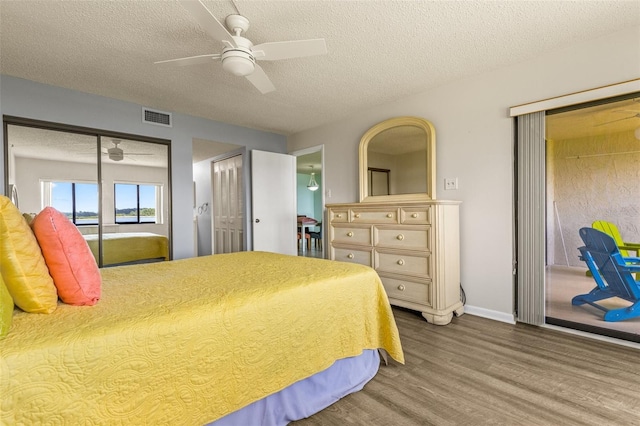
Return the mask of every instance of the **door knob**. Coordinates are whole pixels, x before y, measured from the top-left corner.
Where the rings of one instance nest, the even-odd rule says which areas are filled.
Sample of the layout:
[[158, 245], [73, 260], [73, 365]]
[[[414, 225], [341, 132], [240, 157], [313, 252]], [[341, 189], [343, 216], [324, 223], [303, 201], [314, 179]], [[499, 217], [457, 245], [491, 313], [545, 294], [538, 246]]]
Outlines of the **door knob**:
[[255, 219], [255, 223], [259, 223], [260, 221], [260, 219]]

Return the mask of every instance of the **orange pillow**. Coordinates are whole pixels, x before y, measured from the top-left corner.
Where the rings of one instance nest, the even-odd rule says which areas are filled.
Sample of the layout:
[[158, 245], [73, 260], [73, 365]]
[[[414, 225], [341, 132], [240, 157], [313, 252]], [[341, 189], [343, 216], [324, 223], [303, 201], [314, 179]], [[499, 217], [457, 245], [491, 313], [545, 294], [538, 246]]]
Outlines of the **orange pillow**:
[[6, 286], [15, 304], [24, 311], [35, 313], [51, 313], [56, 309], [58, 300], [56, 289], [48, 270], [36, 238], [26, 221], [17, 208], [8, 197], [0, 195], [0, 269]]
[[41, 249], [50, 274], [57, 289], [58, 295], [63, 302], [73, 305], [95, 305], [99, 299], [101, 294], [101, 276], [97, 265], [87, 243], [75, 225], [64, 215], [52, 207], [45, 207], [34, 219], [31, 225]]

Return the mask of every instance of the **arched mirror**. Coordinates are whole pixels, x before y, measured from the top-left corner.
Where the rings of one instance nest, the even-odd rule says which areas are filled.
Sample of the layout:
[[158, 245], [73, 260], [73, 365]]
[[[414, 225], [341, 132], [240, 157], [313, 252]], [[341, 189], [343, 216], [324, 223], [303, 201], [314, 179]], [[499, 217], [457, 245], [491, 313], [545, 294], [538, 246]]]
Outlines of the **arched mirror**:
[[413, 117], [399, 117], [384, 121], [374, 126], [363, 135], [359, 148], [360, 202], [373, 202], [419, 200], [428, 200], [435, 199], [435, 131], [433, 125], [424, 119]]

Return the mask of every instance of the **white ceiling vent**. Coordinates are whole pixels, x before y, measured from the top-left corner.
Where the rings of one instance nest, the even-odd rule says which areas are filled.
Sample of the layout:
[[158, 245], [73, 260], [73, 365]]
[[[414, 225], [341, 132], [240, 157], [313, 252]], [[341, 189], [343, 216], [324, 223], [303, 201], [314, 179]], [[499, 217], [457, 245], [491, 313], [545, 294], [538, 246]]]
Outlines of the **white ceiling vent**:
[[155, 110], [142, 107], [142, 119], [144, 123], [166, 126], [167, 127], [172, 127], [171, 117], [171, 113]]

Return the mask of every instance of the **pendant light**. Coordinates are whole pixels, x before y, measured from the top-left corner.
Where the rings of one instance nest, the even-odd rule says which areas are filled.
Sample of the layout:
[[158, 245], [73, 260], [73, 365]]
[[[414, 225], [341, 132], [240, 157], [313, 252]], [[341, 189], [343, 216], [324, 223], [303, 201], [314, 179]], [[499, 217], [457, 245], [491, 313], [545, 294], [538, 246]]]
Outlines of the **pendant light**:
[[[313, 172], [311, 172], [310, 180], [307, 186], [307, 188], [311, 191], [316, 191], [319, 187], [319, 186], [315, 179], [315, 173]], [[312, 171], [313, 170], [313, 166], [311, 166]]]

